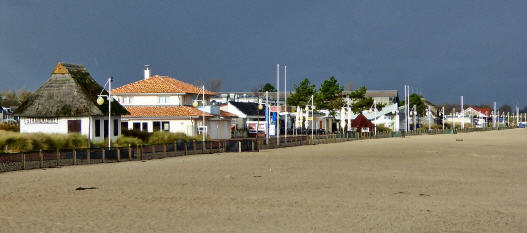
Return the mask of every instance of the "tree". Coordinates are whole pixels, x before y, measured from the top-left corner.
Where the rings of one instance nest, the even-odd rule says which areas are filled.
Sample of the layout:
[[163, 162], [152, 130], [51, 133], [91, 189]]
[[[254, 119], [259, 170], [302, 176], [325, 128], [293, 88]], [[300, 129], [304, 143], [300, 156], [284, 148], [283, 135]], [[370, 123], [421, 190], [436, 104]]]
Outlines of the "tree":
[[28, 98], [33, 92], [22, 89], [17, 91], [11, 90], [4, 91], [0, 92], [0, 105], [6, 107], [11, 107], [18, 106]]
[[410, 107], [413, 111], [413, 107], [415, 104], [418, 115], [424, 116], [426, 111], [426, 106], [422, 100], [422, 96], [415, 93], [414, 93], [410, 95]]
[[267, 92], [265, 91], [271, 92], [275, 92], [277, 91], [275, 87], [271, 84], [270, 83], [266, 83], [262, 88], [260, 88], [259, 92]]
[[310, 102], [311, 98], [311, 96], [315, 94], [316, 92], [315, 85], [310, 82], [308, 78], [305, 78], [304, 80], [299, 83], [299, 85], [294, 85], [295, 92], [291, 94], [289, 98], [288, 99], [288, 104], [292, 106], [299, 106], [303, 108], [304, 107]]
[[338, 84], [338, 82], [332, 75], [329, 79], [324, 81], [321, 85], [316, 94], [315, 99], [315, 105], [320, 109], [326, 109], [330, 111], [330, 115], [334, 116], [335, 110], [339, 109], [344, 105], [344, 101], [342, 95], [344, 88]]
[[223, 83], [223, 80], [218, 78], [213, 78], [211, 79], [207, 79], [209, 80], [205, 81], [205, 88], [210, 91], [216, 92], [220, 91]]
[[373, 106], [373, 100], [372, 98], [368, 98], [365, 96], [367, 89], [364, 85], [358, 89], [351, 92], [349, 97], [350, 97], [353, 103], [351, 106], [352, 111], [356, 113], [360, 113], [364, 110], [369, 109]]
[[508, 112], [512, 113], [513, 111], [512, 107], [510, 105], [506, 104], [505, 104], [500, 107], [499, 108], [499, 112], [502, 113], [506, 113]]
[[345, 84], [344, 89], [346, 91], [352, 91], [353, 89], [353, 83], [351, 82], [349, 82]]

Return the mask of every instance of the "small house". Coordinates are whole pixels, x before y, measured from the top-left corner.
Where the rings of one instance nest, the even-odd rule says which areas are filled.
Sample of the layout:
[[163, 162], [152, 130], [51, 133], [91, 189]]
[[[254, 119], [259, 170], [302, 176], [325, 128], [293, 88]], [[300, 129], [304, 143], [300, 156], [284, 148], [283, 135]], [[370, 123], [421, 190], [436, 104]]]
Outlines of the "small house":
[[361, 113], [356, 118], [352, 120], [351, 124], [353, 129], [354, 129], [358, 132], [362, 133], [367, 132], [373, 132], [375, 125], [369, 120]]
[[121, 132], [120, 127], [121, 115], [129, 114], [127, 110], [116, 101], [111, 101], [111, 118], [109, 122], [108, 117], [108, 101], [105, 100], [102, 105], [97, 104], [98, 95], [109, 95], [90, 75], [84, 66], [64, 63], [58, 63], [48, 80], [25, 101], [24, 101], [13, 114], [19, 116], [20, 128], [20, 133], [57, 133], [61, 134], [74, 133], [79, 133], [88, 137], [93, 140], [103, 140], [109, 137], [113, 139], [117, 138]]

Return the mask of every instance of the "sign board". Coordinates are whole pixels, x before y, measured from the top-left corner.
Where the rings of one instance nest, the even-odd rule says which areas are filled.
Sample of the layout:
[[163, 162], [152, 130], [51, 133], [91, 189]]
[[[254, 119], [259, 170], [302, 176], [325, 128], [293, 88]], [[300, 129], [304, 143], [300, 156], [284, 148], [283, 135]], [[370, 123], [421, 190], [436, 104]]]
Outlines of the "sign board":
[[24, 118], [24, 123], [28, 125], [29, 124], [58, 124], [58, 118], [26, 118], [25, 120]]
[[250, 132], [255, 132], [256, 130], [257, 124], [258, 126], [258, 131], [263, 132], [265, 132], [266, 124], [267, 123], [263, 121], [257, 122], [259, 121], [248, 121], [247, 124], [248, 128]]
[[207, 126], [199, 126], [198, 129], [198, 134], [202, 134], [203, 133], [207, 134]]
[[269, 135], [271, 136], [275, 136], [276, 134], [276, 126], [274, 125], [269, 125]]
[[280, 112], [280, 106], [270, 106], [270, 112]]

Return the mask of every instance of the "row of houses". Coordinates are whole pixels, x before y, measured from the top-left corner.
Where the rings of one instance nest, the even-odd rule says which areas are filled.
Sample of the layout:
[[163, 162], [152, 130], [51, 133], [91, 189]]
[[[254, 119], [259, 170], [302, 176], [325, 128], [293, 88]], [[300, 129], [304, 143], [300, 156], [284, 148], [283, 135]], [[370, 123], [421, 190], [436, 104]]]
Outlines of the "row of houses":
[[[227, 92], [215, 93], [171, 77], [151, 74], [150, 68], [146, 66], [143, 77], [139, 80], [107, 91], [93, 79], [84, 66], [64, 63], [58, 63], [47, 80], [12, 114], [20, 118], [20, 131], [24, 133], [44, 132], [49, 133], [80, 133], [94, 140], [114, 139], [127, 130], [151, 132], [162, 131], [185, 134], [191, 136], [206, 134], [212, 139], [228, 139], [233, 135], [232, 131], [245, 130], [247, 137], [268, 133], [272, 136], [285, 133], [294, 134], [307, 129], [312, 129], [320, 133], [346, 130], [371, 131], [372, 125], [382, 125], [395, 131], [404, 129], [404, 108], [399, 106], [399, 98], [396, 90], [388, 90], [366, 91], [366, 97], [372, 98], [376, 103], [385, 106], [379, 110], [375, 109], [354, 113], [349, 108], [342, 108], [340, 113], [332, 117], [326, 109], [307, 111], [295, 106], [290, 106], [286, 109], [269, 96], [262, 92]], [[470, 115], [469, 122], [473, 123], [476, 119], [485, 119], [489, 117], [489, 109], [466, 108], [463, 114], [452, 120], [463, 121]], [[421, 123], [426, 120], [436, 123], [440, 122], [436, 114], [430, 114], [427, 119], [414, 117], [409, 120]], [[109, 107], [108, 100], [99, 102], [99, 97], [112, 95]], [[437, 108], [430, 103], [426, 103], [433, 109], [437, 114]], [[285, 98], [292, 93], [282, 93]], [[352, 99], [346, 99], [347, 104], [352, 103]], [[262, 100], [269, 99], [268, 106]]]

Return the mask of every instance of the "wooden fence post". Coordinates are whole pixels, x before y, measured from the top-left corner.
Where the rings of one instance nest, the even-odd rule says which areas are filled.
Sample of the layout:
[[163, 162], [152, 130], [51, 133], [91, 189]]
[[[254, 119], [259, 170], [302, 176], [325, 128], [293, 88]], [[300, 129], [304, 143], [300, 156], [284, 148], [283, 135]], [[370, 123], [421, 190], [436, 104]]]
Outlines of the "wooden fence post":
[[210, 147], [209, 152], [211, 155], [213, 152], [213, 141], [210, 141], [209, 144], [210, 146], [209, 149]]
[[187, 142], [185, 142], [184, 145], [184, 155], [187, 155]]
[[87, 163], [90, 164], [90, 155], [91, 151], [90, 148], [88, 148], [86, 154], [87, 152], [86, 156], [87, 154]]
[[242, 151], [241, 141], [238, 141], [238, 146], [239, 152], [243, 152]]
[[155, 145], [151, 145], [152, 151], [150, 156], [149, 157], [151, 160], [153, 155], [154, 157], [156, 153]]
[[73, 150], [73, 156], [72, 154], [73, 160], [72, 165], [76, 165], [76, 150]]
[[254, 152], [254, 141], [251, 141], [251, 152]]
[[166, 144], [163, 144], [163, 152], [165, 159], [167, 156], [167, 148]]
[[196, 145], [195, 141], [193, 141], [193, 154], [196, 154], [197, 152]]
[[117, 162], [120, 162], [120, 148], [116, 147], [117, 151]]
[[143, 150], [144, 152], [143, 144], [141, 144], [140, 147], [140, 160], [143, 160]]
[[44, 167], [43, 160], [43, 152], [41, 148], [39, 151], [40, 164], [40, 168], [43, 168]]
[[105, 150], [106, 149], [102, 148], [102, 163], [106, 162], [105, 161]]
[[26, 157], [25, 153], [23, 153], [21, 154], [22, 166], [22, 170], [25, 170], [26, 168]]
[[177, 156], [177, 144], [178, 143], [174, 142], [174, 157]]
[[60, 151], [57, 147], [56, 158], [56, 166], [58, 167], [60, 164]]
[[128, 146], [128, 160], [131, 161], [132, 159], [132, 151], [130, 143]]

